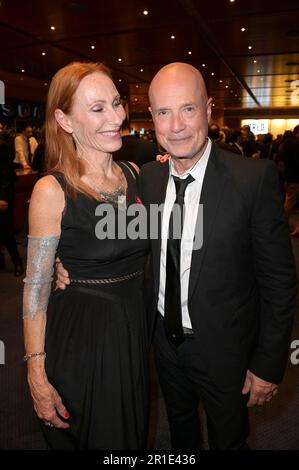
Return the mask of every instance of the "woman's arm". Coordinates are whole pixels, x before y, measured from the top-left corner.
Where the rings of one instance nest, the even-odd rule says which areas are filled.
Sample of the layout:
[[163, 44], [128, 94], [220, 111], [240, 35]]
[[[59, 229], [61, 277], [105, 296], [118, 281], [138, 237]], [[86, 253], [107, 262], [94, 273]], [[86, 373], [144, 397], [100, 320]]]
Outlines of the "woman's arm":
[[46, 320], [46, 311], [51, 285], [51, 279], [56, 250], [60, 235], [61, 215], [65, 205], [64, 194], [60, 186], [54, 177], [46, 176], [38, 181], [34, 188], [31, 198], [29, 212], [29, 232], [27, 269], [25, 282], [23, 312], [24, 322], [24, 335], [26, 356], [30, 356], [27, 361], [28, 369], [28, 381], [36, 413], [40, 419], [50, 422], [56, 427], [65, 428], [70, 426], [61, 420], [58, 415], [68, 419], [69, 414], [63, 404], [59, 395], [48, 381], [44, 367], [45, 355], [30, 355], [44, 352]]

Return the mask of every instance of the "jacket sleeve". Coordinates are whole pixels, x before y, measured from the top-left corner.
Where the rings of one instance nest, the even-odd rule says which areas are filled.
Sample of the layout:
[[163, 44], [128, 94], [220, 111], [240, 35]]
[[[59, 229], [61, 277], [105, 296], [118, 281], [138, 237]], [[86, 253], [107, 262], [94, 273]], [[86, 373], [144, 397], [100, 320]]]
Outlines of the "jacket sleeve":
[[257, 376], [272, 383], [278, 383], [282, 380], [289, 352], [289, 345], [294, 313], [293, 309], [296, 292], [296, 276], [293, 256], [286, 223], [284, 219], [282, 201], [279, 189], [277, 171], [275, 165], [267, 161], [260, 179], [259, 187], [253, 206], [251, 217], [251, 234], [255, 273], [260, 295], [260, 325], [258, 342], [251, 358], [250, 369]]

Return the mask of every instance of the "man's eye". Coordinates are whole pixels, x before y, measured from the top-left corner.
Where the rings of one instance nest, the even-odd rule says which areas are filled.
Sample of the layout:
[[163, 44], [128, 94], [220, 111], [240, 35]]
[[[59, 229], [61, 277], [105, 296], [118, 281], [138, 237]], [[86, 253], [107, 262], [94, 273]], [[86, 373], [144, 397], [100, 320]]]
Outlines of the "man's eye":
[[186, 107], [185, 109], [187, 112], [191, 112], [194, 111], [195, 108], [192, 106], [188, 106], [190, 107]]
[[94, 108], [93, 111], [94, 112], [101, 112], [105, 109], [102, 107], [98, 108]]
[[167, 115], [167, 111], [166, 110], [162, 110], [158, 112], [158, 116], [166, 116]]
[[117, 107], [121, 105], [121, 101], [118, 101], [114, 103], [114, 106]]

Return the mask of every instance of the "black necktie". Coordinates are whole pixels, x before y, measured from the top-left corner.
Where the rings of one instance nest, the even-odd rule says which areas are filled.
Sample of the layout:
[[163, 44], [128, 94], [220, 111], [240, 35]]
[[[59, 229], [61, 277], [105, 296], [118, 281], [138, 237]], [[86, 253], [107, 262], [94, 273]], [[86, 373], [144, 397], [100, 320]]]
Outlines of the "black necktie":
[[166, 265], [165, 303], [164, 304], [164, 326], [167, 337], [177, 346], [184, 341], [184, 337], [182, 323], [181, 298], [180, 267], [180, 251], [181, 239], [183, 228], [183, 213], [185, 192], [187, 187], [194, 179], [190, 174], [185, 180], [177, 177], [173, 177], [176, 189], [176, 199], [170, 216], [167, 246]]

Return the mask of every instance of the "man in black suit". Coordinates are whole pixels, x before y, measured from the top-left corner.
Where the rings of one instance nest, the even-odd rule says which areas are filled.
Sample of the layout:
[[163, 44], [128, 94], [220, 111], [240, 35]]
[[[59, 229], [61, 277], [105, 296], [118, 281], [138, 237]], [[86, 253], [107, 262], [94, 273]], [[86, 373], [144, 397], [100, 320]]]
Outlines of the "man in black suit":
[[[282, 216], [282, 205], [275, 166], [272, 162], [244, 159], [216, 147], [207, 137], [212, 101], [208, 97], [203, 79], [198, 70], [188, 64], [174, 63], [163, 67], [153, 79], [149, 92], [151, 111], [158, 141], [173, 157], [164, 164], [153, 162], [143, 166], [140, 175], [141, 198], [145, 206], [165, 204], [158, 239], [152, 239], [152, 265], [154, 281], [155, 328], [154, 341], [157, 368], [168, 414], [173, 449], [199, 449], [200, 429], [197, 412], [199, 400], [203, 401], [207, 417], [208, 434], [210, 447], [216, 449], [244, 449], [249, 432], [247, 407], [267, 403], [277, 392], [277, 385], [282, 379], [287, 359], [292, 322], [292, 309], [296, 288], [296, 281], [292, 254], [286, 225]], [[172, 205], [178, 201], [181, 180], [190, 176], [191, 180], [185, 187], [184, 201], [186, 209], [179, 257], [173, 253], [173, 241], [167, 240], [168, 228]], [[203, 232], [203, 242], [200, 248], [190, 249], [190, 241], [201, 228]], [[171, 318], [179, 303], [181, 325], [177, 326], [177, 319]], [[199, 203], [203, 206], [203, 217], [200, 216]], [[179, 275], [179, 285], [174, 281]]]
[[[286, 225], [282, 216], [282, 205], [275, 166], [272, 162], [243, 159], [212, 144], [207, 136], [212, 102], [208, 97], [203, 79], [198, 70], [188, 64], [174, 63], [162, 68], [154, 78], [149, 91], [151, 110], [159, 143], [173, 157], [165, 163], [151, 162], [142, 167], [139, 183], [142, 201], [147, 208], [164, 203], [163, 215], [158, 231], [158, 237], [152, 239], [153, 307], [150, 312], [150, 323], [153, 330], [156, 362], [169, 420], [173, 449], [200, 449], [200, 426], [197, 412], [199, 400], [203, 401], [207, 417], [208, 434], [210, 447], [216, 449], [244, 449], [249, 432], [247, 406], [263, 405], [277, 393], [277, 385], [282, 379], [287, 359], [292, 322], [292, 308], [296, 290], [296, 281], [292, 254]], [[174, 203], [180, 208], [185, 205], [182, 241], [176, 237], [169, 221], [174, 219], [172, 208]], [[68, 282], [65, 271], [60, 267], [59, 288]]]

